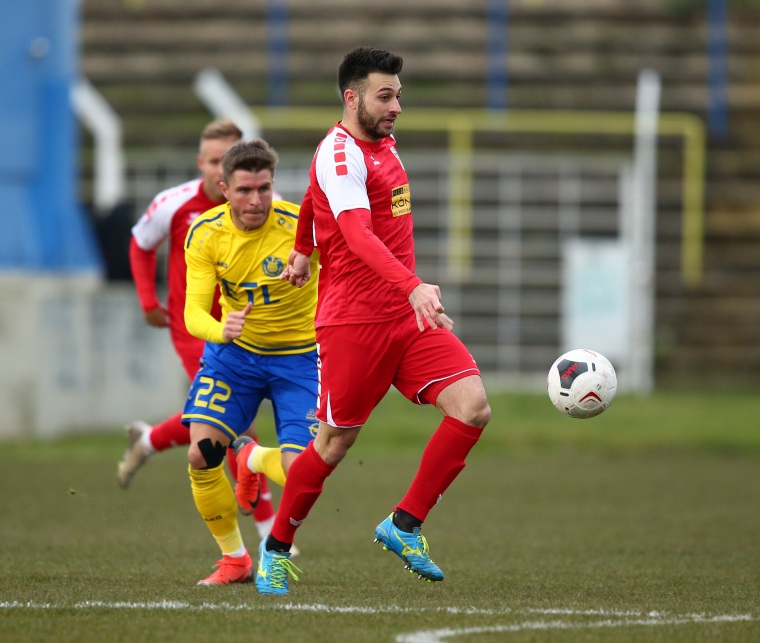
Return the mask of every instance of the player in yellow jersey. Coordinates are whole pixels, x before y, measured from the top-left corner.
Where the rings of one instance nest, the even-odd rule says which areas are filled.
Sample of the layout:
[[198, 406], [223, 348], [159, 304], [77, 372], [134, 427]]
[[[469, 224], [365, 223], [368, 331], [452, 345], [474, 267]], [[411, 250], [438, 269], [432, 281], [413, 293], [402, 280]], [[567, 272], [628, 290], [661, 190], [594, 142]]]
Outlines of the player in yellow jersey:
[[[294, 241], [300, 206], [273, 198], [274, 174], [278, 159], [276, 152], [263, 140], [237, 143], [222, 158], [223, 171], [222, 190], [228, 202], [201, 215], [189, 229], [185, 243], [187, 274], [185, 322], [190, 333], [207, 341], [200, 367], [191, 386], [182, 417], [190, 429], [189, 474], [195, 504], [223, 553], [215, 572], [198, 584], [211, 585], [251, 581], [252, 560], [244, 546], [237, 521], [237, 509], [250, 514], [258, 499], [258, 471], [283, 485], [289, 465], [316, 435], [317, 364], [314, 321], [318, 280], [311, 281], [301, 290], [280, 279]], [[272, 401], [279, 449], [265, 449], [249, 439], [236, 442], [239, 474], [234, 493], [222, 467], [226, 448], [251, 424], [264, 397]], [[210, 313], [217, 284], [221, 290], [222, 319], [218, 322]], [[312, 271], [319, 268], [315, 257]]]

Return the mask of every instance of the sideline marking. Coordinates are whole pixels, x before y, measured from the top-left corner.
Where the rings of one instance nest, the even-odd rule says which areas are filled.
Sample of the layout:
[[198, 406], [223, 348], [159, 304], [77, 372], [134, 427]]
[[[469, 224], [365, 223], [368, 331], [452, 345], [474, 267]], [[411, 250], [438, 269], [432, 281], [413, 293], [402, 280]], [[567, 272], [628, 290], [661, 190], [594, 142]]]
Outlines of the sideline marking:
[[[529, 630], [565, 630], [624, 627], [635, 626], [654, 626], [725, 622], [752, 621], [756, 619], [748, 615], [725, 615], [710, 617], [699, 615], [688, 615], [684, 617], [660, 618], [659, 616], [652, 618], [629, 619], [625, 618], [615, 620], [609, 619], [588, 623], [574, 623], [560, 620], [548, 621], [529, 621], [511, 625], [503, 625], [461, 628], [457, 629], [447, 628], [436, 630], [426, 630], [410, 633], [397, 635], [395, 639], [396, 643], [439, 643], [445, 639], [456, 636], [464, 636], [485, 633], [517, 632]], [[567, 612], [580, 615], [581, 612]]]
[[503, 615], [511, 612], [511, 610], [497, 610], [449, 607], [429, 608], [413, 608], [393, 606], [378, 607], [344, 606], [333, 606], [322, 604], [301, 604], [291, 603], [264, 605], [201, 602], [196, 604], [182, 601], [154, 601], [150, 602], [104, 601], [80, 601], [72, 604], [54, 603], [44, 603], [29, 601], [0, 601], [0, 609], [82, 609], [95, 608], [118, 609], [179, 610], [272, 611], [290, 611], [363, 614], [384, 614], [438, 612], [459, 615]]
[[727, 623], [758, 620], [757, 616], [749, 614], [725, 615], [687, 614], [678, 615], [655, 611], [646, 612], [621, 610], [578, 610], [560, 608], [488, 609], [448, 607], [426, 608], [412, 608], [395, 606], [371, 607], [289, 603], [264, 605], [201, 602], [197, 604], [179, 601], [134, 602], [80, 601], [72, 604], [13, 601], [0, 602], [0, 609], [54, 610], [59, 609], [132, 609], [192, 611], [213, 610], [262, 612], [269, 611], [316, 612], [340, 614], [406, 614], [432, 612], [464, 616], [471, 615], [483, 615], [498, 616], [528, 614], [551, 616], [598, 617], [602, 620], [583, 623], [576, 623], [566, 620], [536, 620], [502, 625], [424, 630], [400, 634], [395, 637], [396, 643], [439, 643], [451, 637], [491, 633], [515, 632], [531, 630], [563, 630], [647, 626], [675, 625], [701, 623]]

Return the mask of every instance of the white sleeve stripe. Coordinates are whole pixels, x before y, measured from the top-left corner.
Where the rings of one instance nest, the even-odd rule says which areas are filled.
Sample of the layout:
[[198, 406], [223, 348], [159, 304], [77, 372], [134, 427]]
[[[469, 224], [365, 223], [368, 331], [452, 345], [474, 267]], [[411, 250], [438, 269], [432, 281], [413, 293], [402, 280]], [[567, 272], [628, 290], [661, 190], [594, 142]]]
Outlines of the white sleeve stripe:
[[353, 138], [347, 137], [343, 130], [334, 130], [320, 146], [315, 163], [316, 176], [319, 184], [326, 196], [335, 217], [343, 211], [357, 208], [370, 209], [366, 187], [367, 171], [362, 150], [356, 144]]
[[158, 247], [170, 233], [172, 219], [177, 211], [188, 201], [196, 196], [200, 188], [201, 178], [197, 178], [174, 187], [169, 188], [156, 195], [147, 209], [132, 228], [132, 234], [138, 246], [144, 250], [152, 250]]

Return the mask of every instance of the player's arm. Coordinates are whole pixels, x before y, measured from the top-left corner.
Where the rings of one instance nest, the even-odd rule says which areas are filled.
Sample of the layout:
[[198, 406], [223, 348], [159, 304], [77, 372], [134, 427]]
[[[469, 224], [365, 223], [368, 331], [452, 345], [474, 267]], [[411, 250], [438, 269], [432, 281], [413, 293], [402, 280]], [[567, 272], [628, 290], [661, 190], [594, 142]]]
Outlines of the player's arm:
[[156, 280], [157, 262], [155, 249], [143, 250], [132, 235], [129, 248], [129, 258], [131, 271], [137, 294], [146, 322], [150, 325], [156, 327], [168, 327], [168, 312], [158, 299], [156, 287]]
[[[185, 325], [190, 334], [203, 340], [218, 343], [224, 343], [223, 325], [221, 322], [214, 319], [209, 312], [213, 298], [213, 292], [210, 296], [205, 293], [195, 292], [187, 291], [184, 312]], [[190, 279], [188, 276], [188, 287]]]
[[293, 285], [301, 287], [307, 283], [311, 277], [310, 258], [314, 248], [314, 238], [313, 229], [314, 213], [310, 188], [308, 188], [301, 204], [299, 214], [294, 247], [288, 258], [288, 264], [280, 276], [280, 280], [287, 280]]
[[216, 291], [217, 283], [216, 274], [213, 263], [213, 258], [208, 256], [201, 248], [191, 245], [190, 240], [194, 230], [190, 229], [185, 244], [186, 276], [186, 293], [184, 313], [185, 324], [189, 333], [203, 340], [218, 343], [224, 343], [224, 328], [223, 323], [215, 319], [211, 313]]
[[337, 218], [338, 224], [350, 250], [380, 276], [399, 288], [409, 300], [415, 312], [420, 331], [425, 330], [425, 321], [430, 328], [441, 327], [452, 328], [451, 320], [443, 314], [440, 289], [437, 285], [427, 284], [402, 264], [372, 231], [371, 215], [369, 210], [359, 208], [341, 212]]
[[186, 244], [185, 254], [187, 267], [187, 282], [184, 314], [185, 324], [189, 333], [203, 340], [215, 343], [227, 343], [241, 336], [246, 316], [252, 308], [251, 302], [241, 311], [231, 311], [219, 321], [214, 318], [211, 313], [216, 293], [217, 280], [212, 261], [208, 258], [193, 249], [188, 249]]

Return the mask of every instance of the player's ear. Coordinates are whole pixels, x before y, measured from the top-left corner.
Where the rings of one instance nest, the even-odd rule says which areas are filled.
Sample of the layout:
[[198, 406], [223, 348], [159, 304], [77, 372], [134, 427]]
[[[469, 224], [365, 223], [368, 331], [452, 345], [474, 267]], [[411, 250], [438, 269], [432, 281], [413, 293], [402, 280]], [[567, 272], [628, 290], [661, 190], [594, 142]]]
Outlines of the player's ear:
[[358, 103], [358, 94], [355, 89], [348, 87], [344, 92], [343, 96], [345, 105], [349, 108], [354, 109]]
[[228, 187], [227, 186], [224, 181], [219, 181], [219, 186], [224, 196], [227, 200], [230, 200]]

